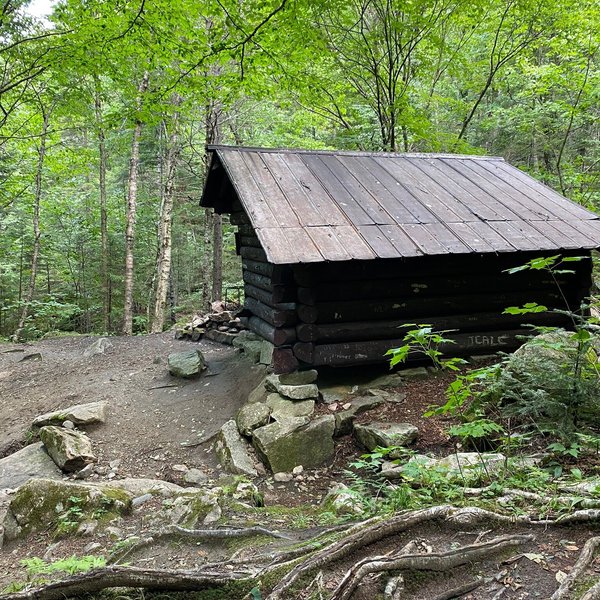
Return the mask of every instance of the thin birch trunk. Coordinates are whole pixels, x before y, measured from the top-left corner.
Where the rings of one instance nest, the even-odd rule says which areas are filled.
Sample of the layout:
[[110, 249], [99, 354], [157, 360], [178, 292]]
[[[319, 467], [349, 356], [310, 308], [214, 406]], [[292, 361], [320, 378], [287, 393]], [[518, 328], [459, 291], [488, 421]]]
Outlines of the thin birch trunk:
[[[139, 148], [142, 129], [142, 122], [138, 116], [134, 129], [131, 150], [128, 180], [127, 213], [127, 220], [125, 240], [124, 298], [123, 319], [123, 326], [122, 331], [123, 335], [133, 335], [133, 292], [135, 225], [136, 221], [139, 162]], [[138, 88], [138, 110], [141, 106], [143, 93], [147, 90], [149, 75], [146, 71]]]
[[35, 183], [33, 221], [34, 242], [32, 256], [30, 266], [30, 279], [21, 314], [18, 324], [13, 336], [13, 341], [20, 341], [29, 312], [30, 307], [35, 291], [40, 249], [41, 230], [40, 229], [40, 205], [42, 190], [42, 178], [46, 149], [47, 134], [49, 123], [49, 113], [43, 110], [43, 121], [38, 150], [38, 156]]
[[111, 319], [110, 310], [111, 300], [110, 296], [111, 292], [110, 280], [108, 227], [107, 206], [106, 177], [108, 156], [106, 146], [104, 126], [102, 120], [102, 103], [100, 93], [100, 85], [99, 78], [95, 76], [95, 110], [99, 155], [99, 183], [100, 217], [101, 255], [101, 275], [102, 297], [103, 331], [108, 334], [111, 329]]
[[[157, 263], [157, 281], [155, 298], [154, 311], [151, 321], [151, 333], [158, 333], [162, 332], [166, 318], [166, 311], [171, 269], [172, 255], [172, 228], [174, 197], [175, 175], [179, 150], [179, 114], [177, 110], [173, 115], [171, 133], [169, 137], [165, 168], [165, 182], [163, 199], [159, 225], [159, 253]], [[172, 101], [175, 106], [180, 105], [180, 98], [176, 95]]]

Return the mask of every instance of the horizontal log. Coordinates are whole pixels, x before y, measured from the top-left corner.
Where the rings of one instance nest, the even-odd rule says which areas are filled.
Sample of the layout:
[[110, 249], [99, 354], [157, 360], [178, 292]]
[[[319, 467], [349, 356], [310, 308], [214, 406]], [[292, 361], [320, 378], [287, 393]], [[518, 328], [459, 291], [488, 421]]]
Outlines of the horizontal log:
[[291, 373], [297, 370], [300, 365], [291, 348], [274, 348], [273, 352], [271, 365], [275, 374]]
[[479, 292], [512, 291], [530, 289], [556, 289], [557, 282], [563, 289], [571, 286], [575, 278], [563, 275], [555, 282], [551, 275], [543, 271], [528, 272], [513, 274], [502, 273], [497, 275], [474, 273], [433, 277], [428, 274], [422, 274], [413, 278], [375, 279], [360, 281], [323, 282], [311, 287], [298, 287], [298, 301], [304, 304], [313, 305], [320, 302], [346, 300], [379, 299], [410, 296], [415, 297], [460, 294], [475, 288]]
[[508, 306], [522, 305], [527, 302], [535, 302], [551, 307], [563, 307], [564, 303], [559, 292], [544, 290], [529, 290], [510, 293], [481, 294], [477, 293], [452, 296], [392, 299], [384, 299], [377, 301], [352, 300], [337, 302], [324, 302], [311, 306], [302, 304], [298, 306], [299, 321], [306, 323], [319, 323], [350, 322], [372, 320], [405, 320], [407, 316], [421, 320], [425, 319], [429, 316], [459, 314], [469, 312], [500, 312]]
[[244, 258], [242, 261], [242, 268], [244, 269], [264, 276], [270, 278], [273, 284], [283, 284], [293, 282], [292, 273], [288, 265], [274, 265], [270, 263], [256, 261]]
[[249, 217], [247, 216], [245, 212], [234, 212], [230, 214], [230, 222], [234, 225], [251, 224]]
[[238, 232], [243, 235], [247, 235], [254, 236], [256, 235], [255, 231], [252, 225], [250, 224], [244, 223], [240, 223], [242, 224], [236, 224], [237, 226]]
[[261, 262], [267, 262], [267, 257], [263, 249], [255, 247], [242, 245], [240, 249], [240, 255], [244, 258], [255, 260]]
[[244, 287], [246, 296], [253, 298], [272, 308], [283, 310], [296, 310], [296, 302], [277, 302], [272, 292], [261, 289], [250, 284], [246, 284]]
[[240, 245], [242, 246], [261, 247], [261, 246], [260, 242], [256, 236], [248, 235], [240, 235]]
[[273, 326], [255, 315], [249, 318], [248, 325], [249, 328], [271, 343], [276, 347], [281, 346], [290, 345], [296, 341], [296, 332], [294, 328], [278, 328]]
[[[419, 277], [426, 273], [431, 277], [461, 275], [470, 273], [491, 274], [501, 274], [504, 270], [521, 265], [534, 258], [559, 254], [563, 256], [590, 256], [590, 251], [561, 251], [551, 252], [546, 251], [536, 252], [508, 252], [497, 254], [473, 254], [418, 257], [414, 258], [384, 259], [365, 261], [343, 261], [331, 263], [319, 263], [294, 265], [294, 276], [298, 286], [311, 287], [320, 282], [330, 283], [334, 281], [355, 281], [377, 279], [393, 279], [401, 277]], [[568, 268], [575, 271], [579, 274], [591, 272], [591, 260], [568, 263]]]
[[243, 273], [243, 278], [244, 282], [271, 293], [274, 303], [291, 302], [295, 302], [296, 298], [296, 293], [295, 289], [292, 285], [280, 284], [272, 284], [270, 278], [250, 271], [244, 270]]
[[276, 327], [284, 327], [294, 325], [297, 321], [297, 315], [295, 310], [291, 308], [283, 309], [276, 309], [268, 306], [251, 297], [246, 297], [244, 304], [244, 308], [255, 316], [256, 316]]
[[[294, 353], [298, 359], [314, 366], [349, 366], [353, 365], [383, 363], [388, 362], [390, 357], [385, 355], [390, 348], [399, 347], [404, 343], [400, 337], [396, 339], [327, 344], [298, 343], [294, 345]], [[458, 334], [448, 334], [448, 337], [453, 339], [456, 343], [442, 345], [440, 349], [446, 357], [476, 354], [486, 354], [502, 350], [507, 351], [515, 349], [523, 343], [524, 330], [516, 330], [477, 332]], [[424, 359], [423, 355], [414, 355], [415, 359]]]
[[305, 342], [329, 343], [384, 339], [399, 336], [401, 332], [410, 329], [406, 324], [423, 322], [431, 326], [436, 330], [456, 329], [460, 332], [515, 328], [523, 324], [554, 326], [568, 325], [569, 320], [566, 316], [550, 312], [521, 315], [506, 315], [501, 313], [494, 312], [490, 313], [475, 313], [428, 317], [407, 317], [401, 320], [363, 321], [346, 323], [314, 324], [308, 324], [302, 323], [296, 326], [298, 340]]

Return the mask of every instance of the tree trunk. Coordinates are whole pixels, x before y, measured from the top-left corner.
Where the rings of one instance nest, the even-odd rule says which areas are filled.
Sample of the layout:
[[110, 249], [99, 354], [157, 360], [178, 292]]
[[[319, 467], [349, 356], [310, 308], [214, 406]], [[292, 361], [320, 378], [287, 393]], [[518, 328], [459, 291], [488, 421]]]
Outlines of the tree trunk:
[[[123, 335], [133, 335], [133, 298], [134, 250], [138, 179], [139, 165], [139, 147], [142, 129], [142, 121], [137, 117], [133, 135], [129, 168], [127, 206], [127, 220], [125, 240], [124, 300], [123, 317], [123, 326], [122, 331]], [[146, 71], [138, 88], [138, 109], [141, 105], [143, 95], [147, 89], [149, 75]]]
[[[221, 299], [223, 284], [223, 220], [221, 216], [216, 213], [206, 213], [206, 222], [205, 239], [212, 236], [212, 271], [210, 280], [213, 284], [209, 287], [208, 280], [205, 284], [206, 288], [211, 290], [209, 301], [208, 303]], [[219, 144], [221, 141], [221, 108], [219, 103], [209, 104], [206, 108], [206, 144]], [[208, 159], [206, 165], [206, 172], [208, 176]]]
[[102, 104], [100, 94], [100, 85], [99, 78], [95, 76], [95, 112], [97, 131], [99, 155], [99, 190], [100, 212], [101, 260], [101, 276], [102, 298], [103, 330], [105, 333], [109, 333], [111, 329], [111, 321], [110, 308], [111, 302], [110, 293], [111, 293], [109, 265], [109, 251], [106, 184], [107, 158], [108, 158], [106, 146], [104, 127], [102, 121]]
[[[154, 310], [151, 321], [150, 333], [159, 333], [163, 331], [166, 315], [167, 297], [169, 289], [172, 252], [172, 226], [174, 197], [175, 175], [179, 150], [178, 130], [179, 124], [179, 115], [177, 111], [173, 114], [171, 134], [169, 140], [165, 164], [165, 178], [164, 193], [158, 231], [159, 239], [159, 248], [156, 272], [156, 288]], [[180, 105], [180, 98], [176, 95], [172, 101], [175, 106]]]
[[42, 189], [42, 175], [44, 162], [46, 151], [46, 141], [49, 122], [49, 113], [42, 109], [43, 115], [43, 120], [38, 151], [38, 157], [35, 182], [33, 220], [34, 243], [30, 267], [30, 277], [28, 289], [24, 302], [20, 318], [16, 329], [13, 336], [13, 341], [19, 341], [21, 337], [29, 312], [30, 305], [33, 299], [35, 291], [36, 280], [40, 250], [40, 241], [41, 237], [40, 224], [40, 204]]

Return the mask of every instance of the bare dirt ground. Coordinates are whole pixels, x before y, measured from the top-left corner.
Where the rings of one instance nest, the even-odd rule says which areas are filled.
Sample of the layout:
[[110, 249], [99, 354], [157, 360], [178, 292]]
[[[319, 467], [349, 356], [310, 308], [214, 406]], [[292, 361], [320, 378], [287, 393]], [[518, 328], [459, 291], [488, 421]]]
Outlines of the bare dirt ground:
[[[264, 374], [265, 368], [246, 361], [235, 349], [207, 341], [197, 344], [173, 339], [172, 334], [109, 338], [112, 346], [103, 353], [85, 359], [83, 352], [98, 338], [72, 337], [47, 340], [28, 345], [0, 344], [0, 457], [22, 446], [33, 419], [39, 414], [77, 404], [105, 400], [110, 405], [107, 423], [93, 429], [88, 428], [101, 465], [120, 460], [119, 475], [133, 477], [165, 477], [173, 464], [181, 463], [211, 471], [217, 464], [200, 442], [207, 439], [234, 415]], [[209, 369], [201, 378], [187, 380], [170, 377], [167, 368], [168, 353], [189, 349], [197, 346], [205, 355]], [[41, 360], [22, 360], [35, 352], [41, 354]]]
[[[0, 457], [13, 452], [26, 443], [32, 419], [42, 413], [80, 403], [104, 400], [111, 406], [107, 423], [88, 430], [101, 465], [117, 464], [116, 477], [150, 477], [181, 483], [181, 473], [172, 468], [176, 463], [199, 468], [215, 480], [223, 475], [213, 456], [209, 439], [235, 413], [265, 374], [264, 367], [253, 365], [234, 349], [205, 341], [198, 344], [174, 340], [171, 333], [125, 338], [109, 338], [112, 345], [106, 352], [86, 359], [82, 353], [98, 338], [76, 337], [47, 340], [28, 345], [0, 344]], [[473, 531], [453, 530], [431, 524], [392, 537], [348, 557], [293, 598], [317, 597], [334, 588], [345, 570], [365, 554], [387, 553], [416, 538], [423, 545], [446, 550], [505, 533], [533, 533], [536, 539], [514, 552], [433, 576], [421, 574], [406, 578], [406, 598], [427, 600], [456, 597], [472, 600], [501, 600], [549, 599], [557, 585], [556, 573], [570, 571], [587, 539], [599, 532], [594, 524], [546, 529], [525, 527], [486, 527]], [[332, 484], [344, 480], [348, 464], [362, 453], [350, 436], [338, 440], [335, 461], [329, 467], [306, 473], [303, 480], [277, 484], [268, 473], [254, 481], [264, 495], [267, 508], [283, 505], [281, 512], [253, 507], [232, 517], [232, 525], [259, 525], [289, 533], [290, 544], [312, 536], [329, 523], [320, 523], [314, 510]], [[444, 429], [447, 423], [421, 417], [426, 406], [442, 401], [449, 375], [439, 374], [427, 380], [407, 382], [400, 390], [408, 396], [403, 403], [388, 403], [373, 416], [364, 414], [358, 420], [410, 421], [420, 428], [417, 450], [447, 455], [452, 446]], [[233, 554], [237, 563], [255, 555], [252, 545], [216, 546], [212, 543], [170, 543], [158, 548], [150, 548], [127, 559], [133, 566], [192, 569], [212, 561], [227, 561]], [[21, 558], [45, 555], [50, 560], [85, 554], [91, 538], [81, 536], [57, 539], [50, 530], [10, 544], [0, 551], [0, 587], [25, 576]], [[169, 353], [199, 346], [207, 358], [209, 372], [195, 380], [175, 379], [168, 374], [166, 360]], [[147, 515], [160, 508], [160, 498], [145, 504], [142, 512], [135, 511], [118, 524], [124, 537], [148, 529]], [[487, 584], [458, 596], [443, 596], [444, 590], [454, 589], [478, 576], [490, 577]], [[382, 580], [367, 580], [353, 598], [374, 598], [382, 592]], [[99, 542], [93, 553], [107, 555], [117, 540], [109, 535], [94, 539]], [[281, 540], [268, 542], [262, 549], [282, 549]], [[591, 567], [596, 575], [600, 570], [598, 557]], [[42, 360], [22, 359], [39, 352]], [[319, 412], [331, 411], [330, 407], [319, 405]], [[336, 378], [351, 377], [340, 371]], [[365, 375], [381, 374], [382, 369]]]

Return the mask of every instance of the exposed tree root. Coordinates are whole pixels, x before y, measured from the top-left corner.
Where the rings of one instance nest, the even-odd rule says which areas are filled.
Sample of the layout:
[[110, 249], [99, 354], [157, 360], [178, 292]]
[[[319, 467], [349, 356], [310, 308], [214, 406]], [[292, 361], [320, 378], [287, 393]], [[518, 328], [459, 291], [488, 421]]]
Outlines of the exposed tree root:
[[331, 600], [349, 600], [357, 587], [367, 574], [395, 570], [406, 570], [447, 571], [470, 562], [486, 558], [490, 555], [532, 541], [535, 536], [527, 535], [510, 535], [495, 538], [487, 542], [460, 547], [446, 552], [426, 554], [409, 554], [391, 557], [373, 557], [369, 560], [364, 560], [358, 569], [353, 568], [349, 570], [331, 596]]
[[145, 569], [130, 567], [111, 566], [71, 577], [65, 580], [49, 584], [37, 589], [3, 595], [1, 600], [63, 600], [70, 597], [93, 593], [109, 588], [119, 587], [142, 588], [151, 590], [196, 591], [221, 588], [230, 583], [250, 578], [248, 573], [231, 572], [227, 573], [196, 572], [159, 569]]
[[586, 591], [580, 600], [600, 600], [600, 580], [598, 582]]
[[[576, 581], [593, 561], [595, 551], [600, 545], [600, 536], [590, 538], [585, 544], [579, 557], [569, 574], [561, 584], [556, 592], [552, 596], [550, 600], [562, 600], [569, 597], [572, 588]], [[586, 594], [590, 592], [590, 589]]]
[[[600, 510], [580, 510], [555, 520], [533, 520], [527, 516], [511, 517], [475, 507], [460, 508], [443, 505], [425, 509], [407, 512], [389, 518], [377, 517], [357, 524], [347, 529], [343, 539], [331, 542], [325, 536], [342, 528], [336, 527], [321, 532], [298, 547], [255, 555], [248, 561], [238, 559], [207, 565], [194, 571], [132, 568], [114, 565], [75, 576], [31, 590], [1, 596], [3, 600], [47, 600], [62, 599], [115, 587], [125, 587], [173, 591], [223, 589], [234, 583], [251, 587], [263, 578], [289, 569], [265, 600], [290, 600], [295, 597], [293, 589], [303, 579], [317, 574], [316, 585], [322, 587], [324, 568], [368, 546], [427, 522], [443, 521], [455, 527], [485, 525], [488, 530], [491, 523], [533, 526], [588, 522], [600, 519]], [[533, 538], [528, 535], [512, 535], [499, 537], [487, 542], [480, 542], [481, 534], [473, 544], [445, 552], [421, 552], [414, 540], [396, 552], [359, 560], [346, 575], [332, 596], [336, 600], [347, 600], [363, 578], [371, 574], [405, 570], [443, 571], [487, 557], [496, 552], [528, 542]], [[260, 527], [237, 529], [207, 529], [193, 530], [172, 526], [128, 549], [126, 553], [155, 541], [157, 537], [173, 536], [194, 539], [222, 539], [248, 537], [253, 535], [289, 539], [283, 534]], [[571, 573], [553, 596], [552, 600], [566, 599], [576, 581], [591, 563], [595, 551], [600, 545], [600, 537], [594, 537], [587, 542]], [[386, 598], [393, 600], [400, 597], [403, 579], [397, 578], [387, 586]], [[600, 581], [585, 593], [581, 600], [600, 600]], [[479, 580], [467, 585], [463, 594], [468, 592], [467, 587], [481, 585]], [[437, 599], [451, 598], [447, 592]], [[462, 588], [457, 588], [452, 594], [460, 594]]]
[[[589, 498], [576, 497], [571, 495], [564, 495], [550, 496], [522, 490], [514, 489], [502, 489], [502, 495], [496, 498], [497, 502], [502, 505], [518, 499], [528, 500], [545, 504], [556, 503], [568, 506], [578, 506], [584, 509], [596, 509], [600, 508], [600, 500]], [[481, 488], [464, 488], [464, 495], [472, 497], [479, 497], [491, 488], [489, 486]]]
[[455, 598], [458, 598], [476, 589], [482, 585], [486, 581], [482, 578], [468, 583], [448, 591], [442, 593], [438, 595], [431, 600], [451, 600]]
[[122, 550], [112, 555], [109, 560], [109, 564], [116, 564], [135, 552], [156, 542], [157, 540], [174, 537], [182, 537], [200, 540], [227, 539], [258, 536], [266, 536], [281, 539], [285, 539], [290, 540], [289, 536], [259, 526], [243, 528], [213, 529], [189, 529], [181, 527], [177, 525], [171, 525], [155, 532]]

